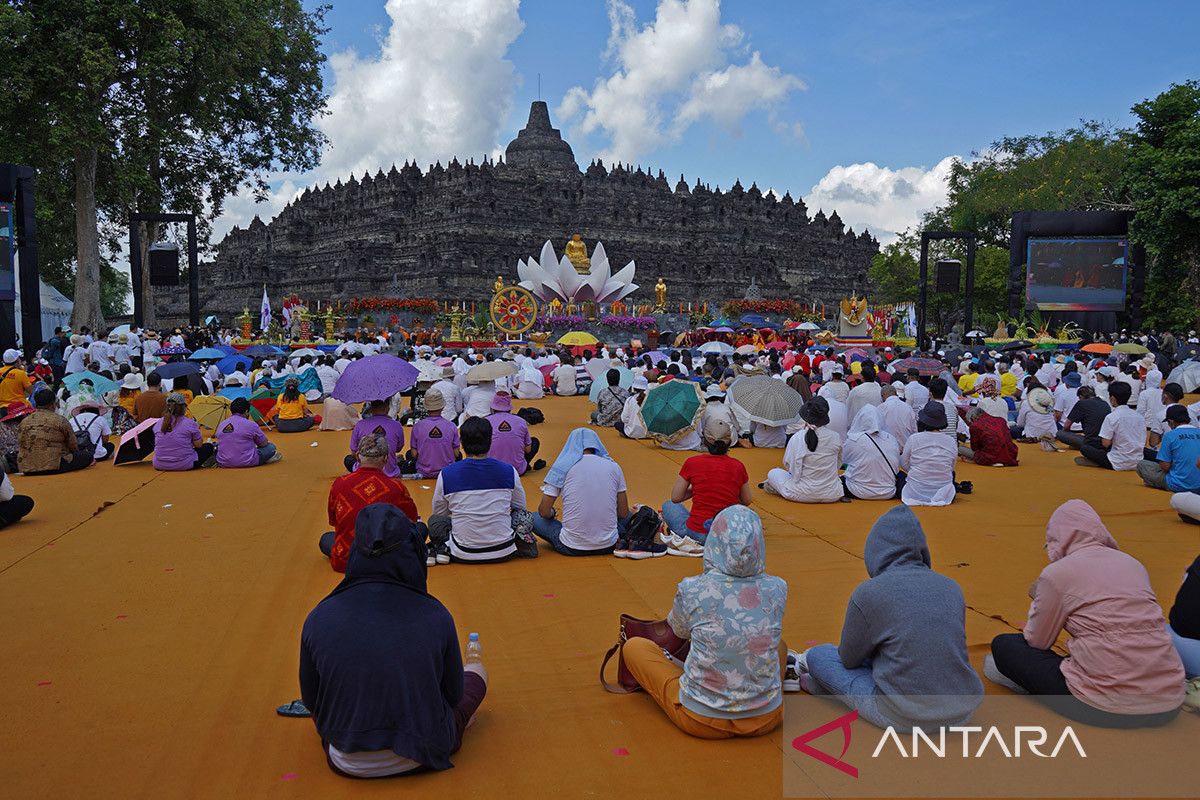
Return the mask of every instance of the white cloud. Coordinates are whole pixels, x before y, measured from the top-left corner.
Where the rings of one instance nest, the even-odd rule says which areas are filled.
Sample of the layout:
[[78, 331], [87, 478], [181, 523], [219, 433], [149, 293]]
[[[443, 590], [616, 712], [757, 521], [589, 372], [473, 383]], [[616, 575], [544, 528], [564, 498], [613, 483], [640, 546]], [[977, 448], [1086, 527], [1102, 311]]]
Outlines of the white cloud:
[[765, 111], [773, 128], [781, 134], [799, 135], [799, 124], [778, 119], [778, 109], [791, 92], [806, 88], [800, 79], [765, 63], [757, 50], [743, 63], [730, 63], [745, 54], [744, 33], [739, 26], [721, 23], [719, 0], [659, 0], [654, 21], [638, 28], [633, 9], [623, 0], [608, 0], [611, 30], [606, 56], [615, 64], [613, 74], [597, 80], [590, 91], [580, 86], [569, 89], [555, 112], [570, 127], [572, 136], [587, 136], [601, 131], [608, 139], [608, 146], [599, 156], [607, 161], [633, 160], [658, 146], [678, 140], [689, 127], [707, 118], [737, 136], [740, 121], [753, 111]]
[[391, 22], [380, 41], [380, 53], [370, 58], [349, 50], [330, 56], [332, 83], [327, 114], [315, 122], [331, 141], [318, 168], [304, 175], [282, 174], [273, 176], [267, 200], [257, 204], [248, 188], [227, 200], [221, 216], [213, 224], [212, 242], [217, 243], [235, 225], [245, 228], [256, 214], [267, 222], [307, 187], [389, 168], [392, 163], [413, 159], [423, 168], [435, 161], [495, 154], [517, 82], [514, 64], [506, 58], [508, 49], [524, 27], [518, 13], [519, 0], [387, 0], [386, 10]]
[[844, 223], [858, 231], [866, 227], [884, 244], [890, 243], [901, 232], [919, 223], [923, 214], [944, 203], [947, 195], [947, 181], [956, 156], [947, 156], [932, 168], [912, 167], [893, 169], [869, 162], [835, 166], [814, 185], [804, 200], [811, 214], [822, 208], [827, 215], [836, 210]]

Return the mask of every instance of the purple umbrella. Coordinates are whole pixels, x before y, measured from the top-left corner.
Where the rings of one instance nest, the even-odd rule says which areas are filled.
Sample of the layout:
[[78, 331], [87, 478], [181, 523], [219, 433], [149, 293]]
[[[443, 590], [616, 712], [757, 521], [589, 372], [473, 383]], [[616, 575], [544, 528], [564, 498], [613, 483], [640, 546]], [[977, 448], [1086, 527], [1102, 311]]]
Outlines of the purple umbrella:
[[415, 385], [419, 376], [418, 368], [393, 355], [381, 354], [359, 359], [350, 363], [336, 382], [331, 396], [347, 404], [359, 403], [386, 399]]
[[171, 345], [173, 346], [161, 347], [155, 353], [159, 356], [189, 355], [193, 352], [185, 347]]
[[[643, 354], [649, 356], [652, 362], [656, 365], [668, 360], [667, 355], [660, 351], [654, 350], [656, 351], [650, 351]], [[641, 356], [639, 356], [640, 361]]]

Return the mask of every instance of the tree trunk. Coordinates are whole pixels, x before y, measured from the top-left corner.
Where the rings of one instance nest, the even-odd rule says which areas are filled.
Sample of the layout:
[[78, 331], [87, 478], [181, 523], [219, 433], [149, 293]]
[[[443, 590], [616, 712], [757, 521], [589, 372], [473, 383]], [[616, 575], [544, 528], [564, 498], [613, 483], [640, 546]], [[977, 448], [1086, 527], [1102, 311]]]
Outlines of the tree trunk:
[[136, 262], [131, 262], [131, 269], [136, 265], [142, 269], [142, 302], [144, 322], [143, 327], [149, 329], [157, 327], [153, 298], [153, 292], [150, 281], [149, 251], [152, 245], [157, 242], [160, 235], [162, 226], [158, 223], [143, 223], [143, 234], [141, 238], [141, 251]]
[[97, 162], [97, 149], [90, 145], [80, 145], [75, 148], [74, 159], [75, 183], [75, 227], [77, 246], [77, 266], [75, 283], [74, 304], [71, 322], [73, 329], [77, 331], [83, 326], [90, 326], [96, 334], [102, 333], [105, 326], [100, 297], [100, 255], [95, 185]]

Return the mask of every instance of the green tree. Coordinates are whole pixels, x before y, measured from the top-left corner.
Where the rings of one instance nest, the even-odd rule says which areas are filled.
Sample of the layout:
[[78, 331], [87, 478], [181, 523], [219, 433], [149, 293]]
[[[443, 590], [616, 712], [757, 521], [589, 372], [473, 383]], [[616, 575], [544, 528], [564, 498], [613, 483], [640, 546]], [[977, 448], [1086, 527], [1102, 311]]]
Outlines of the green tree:
[[1121, 131], [1100, 122], [1084, 122], [1078, 127], [1061, 132], [1002, 138], [985, 151], [974, 153], [971, 161], [954, 163], [949, 177], [947, 203], [935, 216], [953, 230], [976, 230], [983, 244], [1005, 249], [1009, 246], [1012, 213], [1019, 211], [1096, 210], [1129, 207], [1129, 199], [1123, 190], [1122, 177], [1128, 153]]
[[1124, 183], [1136, 208], [1132, 231], [1133, 237], [1145, 246], [1151, 261], [1144, 305], [1148, 322], [1159, 327], [1178, 329], [1194, 326], [1197, 321], [1197, 305], [1200, 301], [1200, 80], [1172, 86], [1153, 99], [1136, 104], [1132, 109], [1138, 120], [1135, 128], [1127, 137], [1130, 150]]
[[[199, 215], [205, 245], [209, 223], [229, 196], [245, 186], [260, 196], [267, 192], [266, 176], [274, 169], [304, 170], [316, 165], [325, 140], [313, 124], [326, 103], [320, 71], [324, 58], [319, 49], [324, 7], [307, 12], [299, 0], [11, 0], [0, 12], [0, 47], [7, 55], [8, 101], [0, 111], [0, 137], [13, 145], [13, 158], [37, 168], [45, 273], [61, 290], [68, 275], [74, 275], [75, 324], [103, 325], [103, 313], [122, 293], [106, 268], [117, 249], [129, 211], [191, 211]], [[144, 254], [130, 254], [134, 268], [145, 269]], [[159, 232], [154, 228], [144, 239], [147, 247]]]

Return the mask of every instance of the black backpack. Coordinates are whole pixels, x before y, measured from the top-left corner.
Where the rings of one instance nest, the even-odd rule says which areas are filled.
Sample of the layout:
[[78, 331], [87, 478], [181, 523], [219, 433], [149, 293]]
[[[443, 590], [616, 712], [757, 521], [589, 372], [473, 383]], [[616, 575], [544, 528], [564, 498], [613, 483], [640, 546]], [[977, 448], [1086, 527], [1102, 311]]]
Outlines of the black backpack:
[[662, 525], [661, 517], [651, 506], [643, 505], [631, 516], [627, 525], [625, 536], [631, 546], [638, 543], [644, 546], [651, 543]]
[[529, 425], [542, 424], [545, 420], [544, 414], [539, 409], [531, 407], [522, 407], [515, 414], [520, 417]]

